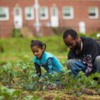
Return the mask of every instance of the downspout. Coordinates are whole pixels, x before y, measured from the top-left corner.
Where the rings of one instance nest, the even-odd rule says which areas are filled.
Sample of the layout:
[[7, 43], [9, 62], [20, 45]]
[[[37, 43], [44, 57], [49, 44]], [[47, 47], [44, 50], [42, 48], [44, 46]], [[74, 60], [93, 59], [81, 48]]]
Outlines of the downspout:
[[38, 34], [40, 30], [40, 26], [39, 17], [39, 12], [38, 14], [39, 7], [38, 0], [35, 0], [35, 11], [36, 19], [35, 17], [36, 21], [35, 24], [37, 35], [40, 35]]

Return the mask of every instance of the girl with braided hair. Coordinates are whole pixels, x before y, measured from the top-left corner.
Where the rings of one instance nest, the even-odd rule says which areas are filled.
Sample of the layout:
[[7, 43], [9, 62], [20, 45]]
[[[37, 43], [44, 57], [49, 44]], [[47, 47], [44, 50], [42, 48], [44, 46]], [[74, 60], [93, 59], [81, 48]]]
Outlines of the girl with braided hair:
[[33, 53], [34, 54], [33, 61], [35, 65], [36, 72], [37, 74], [40, 78], [44, 76], [43, 74], [42, 76], [41, 67], [43, 67], [46, 71], [45, 76], [46, 74], [47, 73], [53, 74], [53, 70], [54, 71], [58, 73], [59, 73], [63, 70], [63, 66], [62, 65], [59, 61], [54, 55], [50, 53], [45, 51], [46, 47], [46, 44], [41, 42], [42, 41], [36, 40], [31, 40], [31, 42], [30, 46]]

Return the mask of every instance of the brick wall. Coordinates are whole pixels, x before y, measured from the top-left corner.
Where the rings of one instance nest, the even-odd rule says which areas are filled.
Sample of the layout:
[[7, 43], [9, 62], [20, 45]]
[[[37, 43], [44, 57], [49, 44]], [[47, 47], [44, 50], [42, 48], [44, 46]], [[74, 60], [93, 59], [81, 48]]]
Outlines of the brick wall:
[[[47, 35], [47, 34], [44, 33], [48, 33], [49, 36], [51, 33], [52, 35], [52, 28], [50, 31], [50, 28], [44, 29], [43, 27], [47, 28], [46, 27], [46, 23], [50, 22], [50, 7], [55, 6], [59, 7], [58, 8], [59, 14], [59, 27], [70, 27], [76, 29], [78, 32], [79, 30], [79, 23], [80, 21], [84, 21], [86, 25], [86, 33], [99, 32], [100, 32], [100, 1], [98, 0], [38, 0], [39, 2], [39, 6], [47, 6], [49, 11], [49, 18], [46, 20], [41, 20], [39, 19], [40, 22], [42, 26], [41, 27], [43, 28], [39, 29], [45, 34], [43, 35]], [[0, 36], [3, 37], [10, 37], [11, 35], [12, 29], [14, 28], [14, 24], [13, 9], [16, 5], [18, 5], [23, 8], [22, 9], [23, 27], [27, 27], [26, 26], [30, 28], [30, 30], [32, 30], [34, 36], [36, 36], [36, 30], [34, 25], [35, 23], [35, 17], [34, 20], [29, 20], [31, 21], [25, 20], [25, 7], [28, 6], [33, 6], [34, 4], [34, 0], [0, 0], [0, 6], [10, 7], [9, 8], [10, 13], [9, 16], [9, 20], [7, 21], [0, 21]], [[72, 6], [74, 9], [74, 18], [69, 20], [63, 19], [62, 16], [63, 18], [62, 11], [62, 7], [64, 6]], [[99, 18], [97, 19], [89, 19], [88, 13], [88, 9], [90, 6], [94, 6], [98, 7], [99, 11]], [[49, 32], [44, 32], [48, 30], [49, 30]]]

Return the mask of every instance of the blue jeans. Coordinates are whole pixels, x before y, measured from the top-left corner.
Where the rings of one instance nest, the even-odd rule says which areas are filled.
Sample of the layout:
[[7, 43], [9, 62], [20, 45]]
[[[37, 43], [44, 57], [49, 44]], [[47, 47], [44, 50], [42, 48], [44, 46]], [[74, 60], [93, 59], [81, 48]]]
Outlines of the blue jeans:
[[100, 56], [97, 56], [95, 60], [94, 66], [95, 65], [96, 66], [96, 70], [99, 74], [100, 72]]
[[[83, 64], [81, 60], [77, 59], [71, 59], [67, 61], [67, 66], [70, 71], [71, 69], [71, 74], [75, 75], [73, 76], [76, 77], [79, 72], [82, 71], [84, 72], [86, 70], [87, 66], [84, 64]], [[94, 63], [96, 67], [96, 71], [100, 73], [100, 56], [97, 56]]]
[[85, 71], [86, 70], [86, 66], [83, 64], [81, 60], [77, 59], [71, 59], [67, 61], [67, 67], [71, 72], [70, 73], [74, 75], [75, 78], [80, 71]]

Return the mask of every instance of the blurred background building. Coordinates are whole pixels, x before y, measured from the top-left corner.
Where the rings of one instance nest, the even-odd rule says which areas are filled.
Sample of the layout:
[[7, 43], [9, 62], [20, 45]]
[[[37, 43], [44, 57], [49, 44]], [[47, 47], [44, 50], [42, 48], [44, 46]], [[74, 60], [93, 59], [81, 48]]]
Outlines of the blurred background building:
[[79, 32], [85, 34], [89, 34], [95, 32], [100, 32], [100, 0], [0, 0], [0, 37], [11, 37], [14, 29], [19, 29], [23, 35], [38, 36], [45, 36], [54, 34], [55, 30], [61, 33], [67, 28], [73, 28]]

